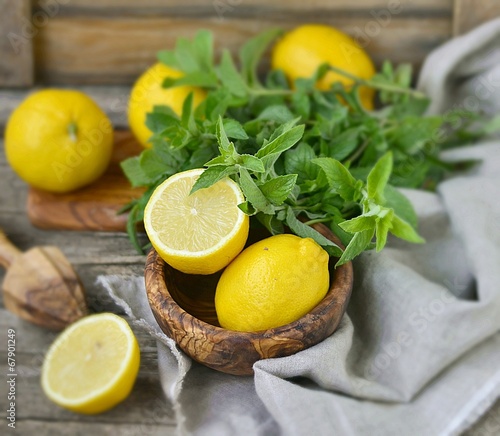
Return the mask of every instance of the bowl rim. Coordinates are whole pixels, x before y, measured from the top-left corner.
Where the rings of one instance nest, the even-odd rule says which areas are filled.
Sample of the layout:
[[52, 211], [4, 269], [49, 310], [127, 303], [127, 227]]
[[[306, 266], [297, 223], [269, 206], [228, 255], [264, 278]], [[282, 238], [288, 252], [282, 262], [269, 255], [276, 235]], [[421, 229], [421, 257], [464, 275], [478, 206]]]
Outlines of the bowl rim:
[[[214, 332], [226, 331], [230, 332], [251, 338], [255, 337], [279, 335], [302, 324], [311, 317], [321, 317], [331, 305], [332, 301], [340, 296], [332, 290], [343, 290], [344, 294], [343, 305], [347, 306], [352, 292], [353, 272], [352, 262], [348, 262], [334, 269], [333, 279], [330, 284], [328, 291], [324, 298], [310, 311], [300, 318], [287, 324], [273, 328], [249, 332], [226, 329], [222, 327], [211, 324], [196, 317], [181, 307], [175, 300], [168, 289], [165, 279], [165, 267], [175, 269], [164, 261], [154, 248], [151, 248], [150, 252], [148, 253], [145, 272], [151, 271], [151, 266], [156, 265], [155, 272], [161, 280], [159, 288], [162, 294], [179, 313], [190, 320], [192, 319], [206, 330], [214, 330]], [[324, 226], [314, 225], [324, 231], [321, 227], [325, 227], [328, 231], [326, 236], [338, 245], [342, 245], [339, 239]]]

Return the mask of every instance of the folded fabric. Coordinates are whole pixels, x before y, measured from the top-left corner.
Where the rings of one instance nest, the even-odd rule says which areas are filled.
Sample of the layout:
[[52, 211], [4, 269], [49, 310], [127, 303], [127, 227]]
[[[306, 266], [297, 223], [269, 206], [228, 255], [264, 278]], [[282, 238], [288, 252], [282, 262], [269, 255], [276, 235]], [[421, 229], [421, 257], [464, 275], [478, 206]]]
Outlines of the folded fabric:
[[[478, 418], [500, 395], [500, 203], [500, 141], [493, 141], [449, 151], [443, 156], [447, 159], [478, 158], [484, 162], [469, 172], [441, 182], [436, 193], [405, 189], [419, 216], [419, 231], [427, 240], [426, 244], [414, 245], [393, 239], [381, 253], [366, 252], [354, 261], [355, 280], [351, 302], [338, 330], [318, 345], [289, 357], [259, 361], [254, 365], [255, 377], [237, 377], [216, 372], [193, 362], [179, 350], [174, 342], [161, 332], [149, 309], [142, 277], [100, 277], [99, 281], [128, 315], [158, 340], [159, 372], [165, 394], [173, 404], [182, 434], [211, 435], [416, 435], [456, 435]], [[430, 55], [422, 70], [419, 87], [434, 97], [431, 111], [442, 112], [460, 104], [459, 96], [469, 95], [486, 76], [494, 90], [480, 98], [480, 105], [492, 112], [500, 100], [491, 101], [500, 90], [500, 20], [496, 20], [444, 45]]]

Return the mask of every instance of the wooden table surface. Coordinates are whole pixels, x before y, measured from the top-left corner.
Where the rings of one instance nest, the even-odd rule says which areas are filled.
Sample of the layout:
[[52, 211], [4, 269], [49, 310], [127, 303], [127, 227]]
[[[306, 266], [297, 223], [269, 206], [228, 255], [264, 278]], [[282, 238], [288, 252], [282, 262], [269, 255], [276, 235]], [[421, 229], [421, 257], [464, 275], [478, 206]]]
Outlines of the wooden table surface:
[[[155, 341], [142, 331], [134, 329], [141, 348], [141, 365], [137, 382], [129, 398], [111, 411], [95, 416], [83, 416], [62, 409], [46, 399], [40, 387], [39, 378], [44, 354], [55, 337], [55, 334], [25, 322], [5, 310], [0, 299], [0, 363], [1, 385], [5, 386], [7, 370], [7, 331], [10, 327], [16, 331], [16, 368], [18, 374], [16, 388], [16, 430], [9, 430], [2, 411], [0, 434], [12, 434], [44, 436], [61, 435], [175, 435], [175, 419], [172, 407], [165, 398], [161, 389], [157, 369], [157, 358]], [[61, 248], [80, 276], [87, 292], [89, 305], [93, 311], [118, 311], [95, 282], [96, 276], [104, 274], [128, 274], [143, 275], [145, 256], [138, 256], [124, 233], [109, 233], [38, 230], [31, 225], [25, 213], [27, 192], [27, 187], [12, 171], [6, 162], [3, 147], [3, 142], [0, 138], [0, 225], [15, 245], [24, 250], [36, 245], [55, 245]], [[500, 400], [476, 425], [467, 432], [468, 436], [492, 436], [500, 434]], [[5, 411], [7, 407], [7, 396], [3, 386], [0, 392], [0, 410]], [[4, 274], [1, 270], [0, 282]]]

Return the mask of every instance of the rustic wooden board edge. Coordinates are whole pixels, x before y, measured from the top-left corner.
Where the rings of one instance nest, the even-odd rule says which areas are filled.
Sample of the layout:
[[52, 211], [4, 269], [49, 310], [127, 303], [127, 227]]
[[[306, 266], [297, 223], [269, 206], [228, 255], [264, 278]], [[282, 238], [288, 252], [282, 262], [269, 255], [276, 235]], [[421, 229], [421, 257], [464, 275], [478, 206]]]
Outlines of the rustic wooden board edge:
[[32, 21], [31, 4], [31, 0], [18, 0], [14, 1], [4, 0], [0, 0], [0, 86], [14, 86], [18, 87], [31, 86], [34, 82], [34, 66], [33, 41], [36, 31]]

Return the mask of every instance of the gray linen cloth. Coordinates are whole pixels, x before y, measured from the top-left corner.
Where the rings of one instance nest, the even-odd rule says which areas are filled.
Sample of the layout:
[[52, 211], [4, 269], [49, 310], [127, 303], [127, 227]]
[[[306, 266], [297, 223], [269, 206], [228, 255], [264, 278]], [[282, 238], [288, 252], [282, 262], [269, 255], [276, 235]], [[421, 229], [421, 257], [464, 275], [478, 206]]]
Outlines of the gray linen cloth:
[[[380, 253], [367, 252], [354, 261], [355, 281], [351, 302], [338, 330], [330, 337], [314, 347], [286, 358], [263, 360], [254, 365], [255, 377], [239, 377], [222, 374], [193, 362], [176, 347], [175, 343], [161, 332], [149, 309], [142, 277], [100, 277], [99, 281], [120, 306], [140, 325], [157, 338], [161, 382], [166, 396], [174, 405], [180, 434], [211, 435], [455, 435], [467, 428], [500, 396], [500, 149], [500, 140], [493, 140], [446, 152], [444, 157], [450, 160], [466, 157], [482, 159], [483, 163], [467, 173], [457, 175], [441, 183], [436, 193], [411, 190], [404, 191], [412, 201], [419, 216], [419, 230], [428, 242], [422, 246], [394, 240]], [[492, 113], [500, 111], [500, 19], [447, 43], [430, 54], [421, 72], [419, 87], [434, 98], [430, 112], [440, 112], [459, 107], [484, 109]]]

